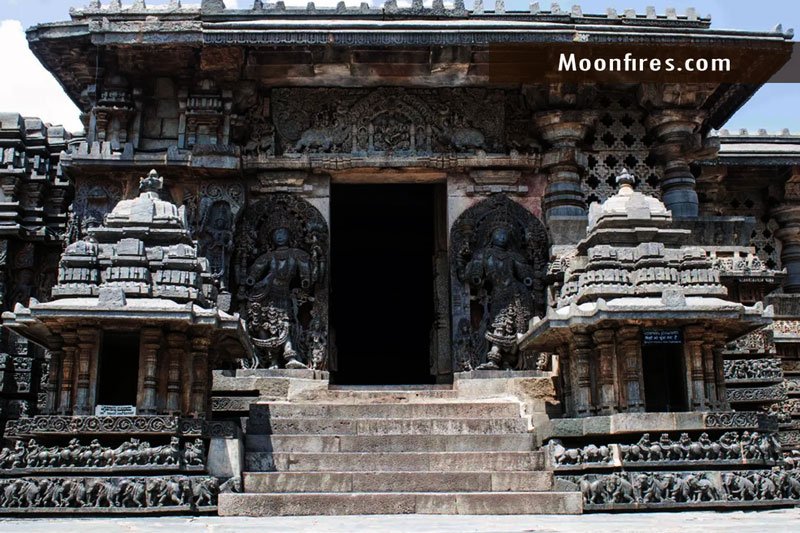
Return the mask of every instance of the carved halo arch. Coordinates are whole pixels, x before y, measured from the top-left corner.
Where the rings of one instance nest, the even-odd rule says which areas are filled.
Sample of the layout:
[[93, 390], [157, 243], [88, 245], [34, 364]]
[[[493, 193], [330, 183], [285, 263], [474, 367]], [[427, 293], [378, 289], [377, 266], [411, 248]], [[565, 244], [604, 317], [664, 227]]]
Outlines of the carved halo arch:
[[[306, 200], [296, 195], [285, 193], [275, 193], [255, 202], [246, 207], [237, 233], [235, 259], [235, 285], [238, 308], [243, 318], [247, 319], [247, 288], [246, 281], [249, 269], [258, 257], [272, 249], [271, 235], [276, 228], [288, 228], [290, 235], [289, 246], [305, 251], [311, 259], [315, 283], [311, 291], [299, 290], [301, 329], [300, 349], [313, 367], [319, 369], [326, 369], [328, 364], [328, 320], [329, 282], [328, 275], [329, 227], [321, 212]], [[312, 355], [320, 360], [311, 364]]]
[[484, 336], [487, 324], [486, 310], [481, 308], [471, 296], [470, 287], [464, 279], [463, 257], [485, 248], [489, 245], [495, 228], [502, 226], [510, 230], [509, 249], [521, 255], [535, 271], [531, 292], [533, 303], [532, 315], [543, 316], [546, 310], [545, 278], [549, 255], [549, 238], [544, 224], [523, 206], [503, 194], [494, 194], [469, 208], [457, 218], [451, 228], [450, 237], [450, 257], [453, 351], [455, 369], [466, 369], [465, 360], [473, 368], [484, 361], [487, 346]]

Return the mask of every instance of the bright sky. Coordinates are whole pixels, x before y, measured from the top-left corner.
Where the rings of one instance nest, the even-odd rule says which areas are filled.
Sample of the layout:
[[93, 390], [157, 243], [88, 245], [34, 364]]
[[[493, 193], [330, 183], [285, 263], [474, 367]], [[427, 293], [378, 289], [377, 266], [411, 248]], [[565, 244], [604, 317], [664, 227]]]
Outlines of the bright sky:
[[[0, 0], [0, 49], [3, 54], [4, 78], [0, 86], [0, 111], [18, 112], [28, 116], [37, 116], [48, 122], [62, 124], [71, 130], [79, 130], [78, 110], [65, 95], [57, 82], [39, 63], [28, 49], [23, 29], [38, 23], [67, 20], [70, 6], [88, 4], [88, 0]], [[632, 7], [642, 14], [648, 4], [655, 4], [658, 13], [663, 13], [668, 6], [677, 8], [679, 13], [694, 5], [701, 15], [712, 14], [712, 27], [763, 31], [770, 30], [778, 23], [782, 23], [784, 28], [796, 28], [800, 37], [800, 0], [670, 0], [664, 4], [651, 0], [567, 0], [561, 2], [561, 9], [569, 9], [573, 3], [579, 3], [585, 13], [604, 13], [607, 7], [614, 7], [619, 12]], [[763, 87], [725, 126], [731, 129], [747, 128], [753, 130], [764, 128], [771, 132], [787, 128], [800, 134], [800, 84], [772, 84]], [[528, 0], [506, 0], [506, 10], [527, 9]], [[227, 7], [250, 8], [253, 0], [225, 0]], [[285, 0], [286, 5], [305, 6], [308, 0]], [[315, 0], [317, 6], [335, 5], [338, 0]], [[147, 0], [148, 5], [168, 3], [168, 0]], [[346, 0], [347, 5], [359, 5], [362, 0]], [[543, 9], [549, 9], [550, 1], [539, 1]], [[184, 0], [183, 4], [199, 3], [199, 0]], [[489, 6], [493, 0], [484, 0], [484, 5]], [[133, 0], [123, 0], [123, 4], [131, 4]], [[473, 0], [464, 0], [469, 8]], [[428, 6], [432, 0], [424, 0]], [[110, 0], [101, 0], [105, 5]]]

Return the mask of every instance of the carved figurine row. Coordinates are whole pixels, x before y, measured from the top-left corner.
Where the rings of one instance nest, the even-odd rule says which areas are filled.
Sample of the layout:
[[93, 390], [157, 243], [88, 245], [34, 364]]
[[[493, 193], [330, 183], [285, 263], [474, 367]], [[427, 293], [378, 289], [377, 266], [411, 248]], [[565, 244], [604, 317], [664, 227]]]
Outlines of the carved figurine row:
[[705, 502], [744, 501], [766, 501], [788, 499], [800, 499], [800, 471], [751, 471], [714, 473], [706, 472], [650, 472], [617, 473], [606, 475], [589, 474], [572, 479], [578, 484], [586, 505], [699, 503]]
[[588, 464], [600, 466], [613, 463], [615, 449], [619, 448], [619, 457], [622, 462], [659, 462], [682, 461], [723, 460], [739, 461], [746, 460], [778, 461], [781, 457], [781, 446], [774, 434], [763, 434], [745, 431], [741, 436], [736, 432], [726, 432], [714, 441], [706, 433], [702, 433], [695, 442], [687, 433], [682, 433], [678, 440], [672, 440], [666, 432], [656, 442], [651, 441], [650, 434], [646, 432], [637, 443], [629, 445], [625, 444], [596, 445], [592, 444], [576, 448], [565, 448], [559, 439], [551, 441], [551, 452], [555, 467]]
[[635, 445], [621, 445], [622, 461], [628, 462], [647, 461], [738, 460], [754, 460], [777, 461], [781, 456], [781, 447], [774, 434], [763, 434], [745, 431], [741, 436], [735, 431], [725, 433], [715, 441], [711, 440], [707, 433], [702, 433], [697, 441], [693, 441], [686, 433], [682, 433], [677, 441], [671, 440], [668, 434], [662, 434], [657, 442], [651, 442], [649, 434], [645, 433]]
[[19, 478], [0, 480], [0, 508], [124, 508], [135, 509], [177, 507], [189, 507], [193, 509], [215, 506], [220, 487], [217, 479], [213, 477], [172, 476], [168, 477], [129, 478]]
[[175, 466], [202, 467], [205, 462], [205, 445], [201, 439], [186, 442], [182, 449], [178, 437], [172, 437], [169, 444], [158, 446], [151, 446], [148, 442], [133, 438], [114, 448], [102, 446], [96, 438], [87, 445], [81, 445], [78, 439], [73, 439], [65, 446], [42, 446], [34, 438], [27, 441], [17, 441], [13, 448], [4, 448], [0, 453], [0, 468], [9, 469], [33, 469], [70, 467], [83, 468], [101, 468], [142, 466]]
[[749, 360], [728, 360], [724, 361], [724, 373], [726, 381], [737, 380], [747, 381], [758, 380], [780, 380], [783, 376], [780, 359], [751, 359]]

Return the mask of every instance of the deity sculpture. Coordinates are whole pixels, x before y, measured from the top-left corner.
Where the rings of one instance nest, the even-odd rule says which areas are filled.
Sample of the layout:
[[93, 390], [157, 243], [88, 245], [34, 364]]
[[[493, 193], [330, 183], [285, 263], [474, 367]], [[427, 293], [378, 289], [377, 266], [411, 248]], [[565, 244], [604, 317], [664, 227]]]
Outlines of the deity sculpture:
[[533, 309], [533, 296], [534, 270], [525, 257], [511, 249], [511, 228], [506, 225], [500, 225], [491, 232], [489, 241], [484, 248], [474, 253], [468, 248], [461, 250], [461, 259], [464, 265], [461, 279], [470, 285], [471, 298], [480, 300], [485, 309], [484, 316], [487, 325], [485, 337], [490, 347], [487, 354], [487, 362], [477, 367], [478, 370], [514, 369], [518, 362], [517, 335], [525, 331]]
[[271, 368], [280, 368], [282, 359], [285, 368], [294, 369], [307, 368], [295, 347], [298, 342], [300, 296], [297, 289], [308, 292], [316, 281], [312, 272], [312, 263], [309, 254], [301, 249], [290, 246], [291, 236], [288, 227], [277, 227], [271, 234], [272, 248], [258, 257], [250, 267], [245, 281], [248, 291], [248, 330], [261, 358], [266, 360]]
[[206, 210], [200, 224], [200, 254], [208, 259], [211, 269], [213, 278], [218, 282], [220, 290], [224, 292], [228, 291], [228, 285], [230, 256], [234, 243], [234, 217], [227, 202], [215, 202], [210, 208]]

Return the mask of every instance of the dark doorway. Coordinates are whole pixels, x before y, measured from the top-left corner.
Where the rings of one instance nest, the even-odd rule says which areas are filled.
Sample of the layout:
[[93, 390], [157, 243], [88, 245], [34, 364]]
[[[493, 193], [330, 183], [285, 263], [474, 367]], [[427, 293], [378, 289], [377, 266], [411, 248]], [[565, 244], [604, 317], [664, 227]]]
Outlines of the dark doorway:
[[686, 374], [683, 359], [683, 344], [653, 344], [643, 346], [643, 363], [645, 406], [647, 412], [674, 412], [687, 411], [688, 407], [686, 387]]
[[336, 184], [331, 189], [331, 319], [337, 353], [337, 368], [331, 377], [338, 384], [420, 384], [434, 382], [430, 372], [430, 335], [434, 318], [433, 279], [435, 185], [360, 185]]
[[127, 333], [105, 332], [103, 336], [101, 353], [99, 357], [97, 403], [99, 405], [136, 405], [139, 368], [139, 333]]

